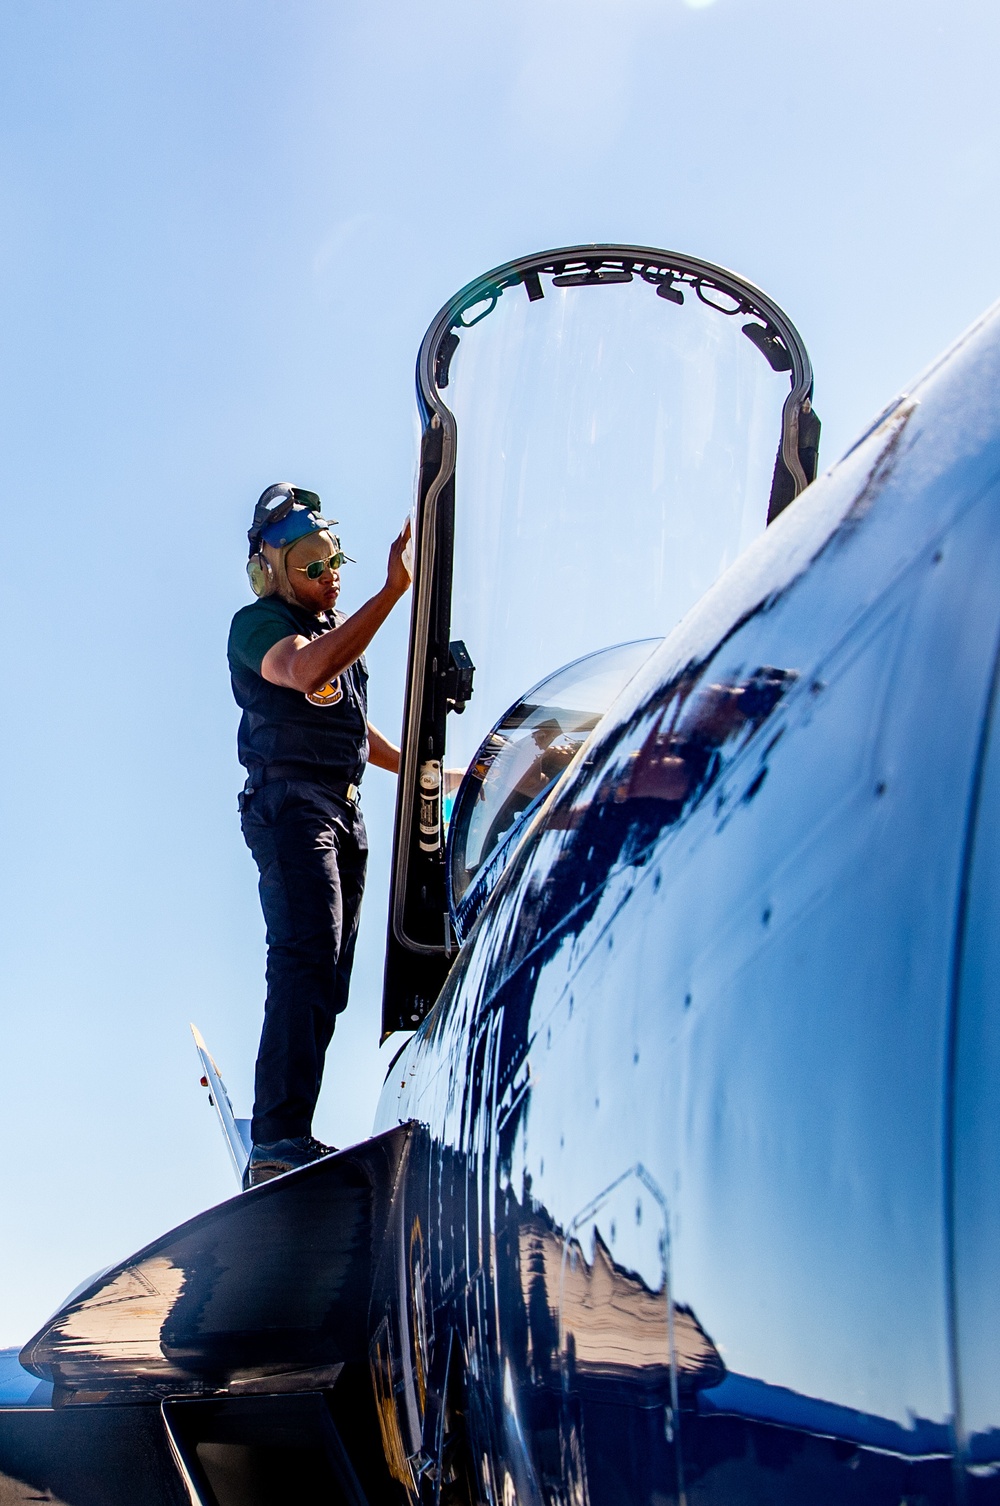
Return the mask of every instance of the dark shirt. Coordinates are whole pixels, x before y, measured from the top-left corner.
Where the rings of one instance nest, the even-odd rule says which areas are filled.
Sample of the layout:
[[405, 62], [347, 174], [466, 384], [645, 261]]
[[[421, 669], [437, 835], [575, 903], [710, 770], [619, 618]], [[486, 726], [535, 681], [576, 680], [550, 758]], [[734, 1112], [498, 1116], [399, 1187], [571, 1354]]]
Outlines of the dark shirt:
[[238, 731], [238, 757], [251, 775], [273, 764], [296, 764], [315, 768], [329, 778], [359, 783], [368, 759], [367, 708], [367, 668], [363, 657], [318, 691], [307, 694], [265, 681], [259, 670], [267, 651], [283, 639], [296, 634], [314, 640], [345, 620], [343, 613], [313, 615], [276, 597], [266, 597], [240, 609], [234, 617], [229, 634], [228, 655], [234, 696], [243, 713]]

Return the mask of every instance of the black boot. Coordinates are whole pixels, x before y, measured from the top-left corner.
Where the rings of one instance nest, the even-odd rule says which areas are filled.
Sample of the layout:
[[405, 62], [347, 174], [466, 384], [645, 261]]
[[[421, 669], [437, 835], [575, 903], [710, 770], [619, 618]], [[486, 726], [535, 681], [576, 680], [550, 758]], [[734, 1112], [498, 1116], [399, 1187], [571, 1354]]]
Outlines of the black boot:
[[336, 1148], [322, 1143], [311, 1136], [304, 1136], [283, 1139], [270, 1143], [254, 1144], [243, 1178], [243, 1191], [336, 1152]]

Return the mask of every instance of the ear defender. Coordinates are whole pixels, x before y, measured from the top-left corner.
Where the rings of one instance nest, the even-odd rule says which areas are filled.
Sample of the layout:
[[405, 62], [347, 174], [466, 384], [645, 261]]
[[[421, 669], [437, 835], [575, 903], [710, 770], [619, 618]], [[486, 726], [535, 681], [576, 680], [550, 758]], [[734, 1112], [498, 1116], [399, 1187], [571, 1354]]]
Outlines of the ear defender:
[[260, 552], [251, 555], [247, 565], [247, 574], [251, 588], [257, 598], [267, 597], [276, 590], [276, 583], [273, 568]]

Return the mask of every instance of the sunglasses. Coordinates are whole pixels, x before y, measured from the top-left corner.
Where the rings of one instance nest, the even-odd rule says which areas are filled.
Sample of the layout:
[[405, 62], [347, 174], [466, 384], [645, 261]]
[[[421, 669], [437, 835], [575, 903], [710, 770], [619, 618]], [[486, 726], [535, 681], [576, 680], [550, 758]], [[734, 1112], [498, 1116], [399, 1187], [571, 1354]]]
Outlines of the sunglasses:
[[311, 560], [306, 566], [296, 566], [292, 568], [301, 573], [305, 574], [309, 580], [318, 580], [328, 568], [332, 573], [338, 570], [348, 558], [344, 552], [338, 550], [326, 559]]

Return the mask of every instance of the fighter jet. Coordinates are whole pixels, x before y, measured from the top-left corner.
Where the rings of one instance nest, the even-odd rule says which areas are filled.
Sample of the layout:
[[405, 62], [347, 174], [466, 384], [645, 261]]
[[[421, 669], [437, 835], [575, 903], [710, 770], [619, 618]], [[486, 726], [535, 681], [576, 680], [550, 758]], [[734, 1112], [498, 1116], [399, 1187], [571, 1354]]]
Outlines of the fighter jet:
[[[747, 1502], [972, 1503], [1000, 1500], [1000, 1010], [1000, 728], [995, 726], [1000, 606], [1000, 310], [988, 312], [817, 481], [811, 368], [794, 326], [758, 289], [710, 264], [642, 247], [575, 247], [509, 264], [461, 290], [431, 326], [417, 361], [423, 437], [415, 510], [416, 568], [383, 1021], [408, 1033], [388, 1072], [371, 1139], [214, 1207], [88, 1283], [7, 1363], [0, 1414], [0, 1500], [231, 1505], [308, 1500], [412, 1506], [735, 1506]], [[221, 1106], [237, 1172], [246, 1151], [227, 1099]], [[225, 1089], [205, 1054], [216, 1105]], [[447, 770], [465, 770], [452, 801]]]

